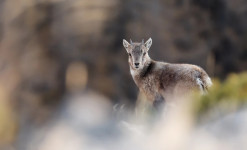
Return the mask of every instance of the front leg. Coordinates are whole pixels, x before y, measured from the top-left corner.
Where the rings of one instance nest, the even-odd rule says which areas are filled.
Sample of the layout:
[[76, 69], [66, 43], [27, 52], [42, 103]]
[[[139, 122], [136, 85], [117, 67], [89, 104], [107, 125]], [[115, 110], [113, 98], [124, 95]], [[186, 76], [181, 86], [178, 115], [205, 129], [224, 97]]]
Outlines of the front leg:
[[165, 101], [164, 97], [162, 95], [158, 93], [157, 95], [156, 93], [154, 100], [153, 105], [155, 109], [159, 111], [164, 107]]

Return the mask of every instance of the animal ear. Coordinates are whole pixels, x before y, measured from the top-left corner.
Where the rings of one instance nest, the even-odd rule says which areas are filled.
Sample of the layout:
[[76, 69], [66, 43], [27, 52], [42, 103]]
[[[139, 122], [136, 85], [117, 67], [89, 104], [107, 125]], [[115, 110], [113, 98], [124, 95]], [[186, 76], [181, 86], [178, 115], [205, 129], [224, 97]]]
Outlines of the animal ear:
[[127, 47], [128, 48], [130, 44], [124, 39], [123, 40], [123, 45], [127, 51]]
[[152, 39], [150, 38], [146, 41], [145, 46], [145, 47], [149, 50], [152, 44]]

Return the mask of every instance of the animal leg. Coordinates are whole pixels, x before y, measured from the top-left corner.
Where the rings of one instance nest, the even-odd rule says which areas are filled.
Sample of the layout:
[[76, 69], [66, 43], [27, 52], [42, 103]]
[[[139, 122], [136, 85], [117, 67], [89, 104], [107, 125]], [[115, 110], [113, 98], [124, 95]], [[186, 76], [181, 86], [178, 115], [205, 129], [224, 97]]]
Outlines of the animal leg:
[[157, 110], [161, 110], [163, 107], [165, 103], [165, 99], [164, 98], [161, 94], [157, 94], [155, 97], [155, 99], [153, 103], [154, 108]]

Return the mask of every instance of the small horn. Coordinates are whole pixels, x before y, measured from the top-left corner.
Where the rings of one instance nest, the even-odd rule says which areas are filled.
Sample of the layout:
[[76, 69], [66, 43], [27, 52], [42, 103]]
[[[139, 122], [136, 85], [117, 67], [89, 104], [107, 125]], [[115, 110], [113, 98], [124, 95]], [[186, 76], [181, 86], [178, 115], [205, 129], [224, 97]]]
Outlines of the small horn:
[[132, 40], [130, 38], [130, 42], [132, 45]]
[[144, 44], [144, 40], [143, 38], [141, 43]]

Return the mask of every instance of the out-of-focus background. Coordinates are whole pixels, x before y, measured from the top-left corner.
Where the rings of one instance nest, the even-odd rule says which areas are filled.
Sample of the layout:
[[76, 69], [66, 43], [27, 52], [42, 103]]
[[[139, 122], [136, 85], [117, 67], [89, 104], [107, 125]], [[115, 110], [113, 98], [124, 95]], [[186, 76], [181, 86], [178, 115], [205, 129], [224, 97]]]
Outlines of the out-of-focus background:
[[[123, 145], [132, 146], [132, 149], [154, 149], [150, 145], [155, 142], [156, 149], [165, 147], [163, 139], [170, 149], [175, 149], [181, 147], [174, 147], [175, 143], [182, 143], [183, 148], [192, 146], [196, 149], [205, 148], [209, 149], [218, 148], [230, 149], [240, 146], [236, 149], [246, 148], [247, 146], [243, 139], [247, 139], [247, 110], [244, 106], [247, 98], [247, 76], [244, 72], [247, 68], [247, 0], [155, 0], [151, 1], [141, 0], [30, 0], [22, 1], [0, 0], [0, 149], [12, 150], [87, 149], [130, 149]], [[187, 130], [187, 123], [178, 134], [180, 128], [173, 124], [168, 124], [164, 130], [162, 129], [164, 121], [160, 121], [151, 133], [150, 138], [146, 138], [144, 129], [138, 125], [134, 125], [121, 121], [123, 116], [133, 116], [139, 89], [135, 85], [129, 72], [126, 52], [122, 45], [122, 39], [137, 41], [147, 40], [150, 36], [153, 40], [153, 44], [149, 53], [152, 59], [176, 63], [190, 63], [198, 65], [205, 69], [211, 77], [215, 79], [215, 86], [208, 96], [198, 98], [200, 102], [195, 104], [196, 115], [192, 115], [184, 122], [200, 122], [201, 115], [208, 111], [204, 124], [196, 125], [195, 129]], [[191, 137], [187, 141], [181, 138], [189, 132]], [[230, 146], [223, 145], [226, 141], [234, 143]], [[224, 107], [224, 111], [217, 112], [219, 103], [220, 108]], [[204, 142], [192, 142], [200, 137]], [[220, 142], [220, 137], [230, 137]], [[218, 119], [229, 114], [231, 112], [223, 121]], [[167, 137], [161, 137], [160, 130], [164, 133]], [[143, 145], [143, 140], [150, 144]], [[228, 126], [222, 130], [221, 125]], [[117, 109], [117, 115], [113, 113]], [[120, 111], [125, 110], [124, 115]], [[178, 120], [184, 117], [177, 117]]]

